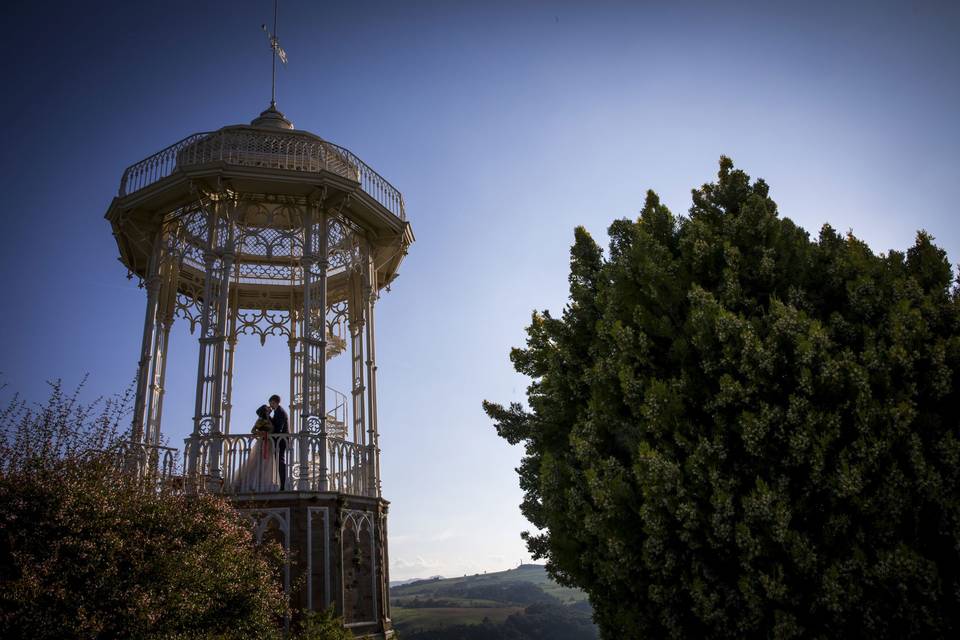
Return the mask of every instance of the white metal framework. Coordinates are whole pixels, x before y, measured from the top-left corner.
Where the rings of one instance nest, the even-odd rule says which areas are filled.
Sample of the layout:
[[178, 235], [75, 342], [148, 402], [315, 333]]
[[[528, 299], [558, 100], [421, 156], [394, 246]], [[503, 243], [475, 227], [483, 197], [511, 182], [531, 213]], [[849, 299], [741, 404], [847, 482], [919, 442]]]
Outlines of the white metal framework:
[[[249, 462], [257, 436], [231, 427], [234, 364], [239, 334], [286, 339], [290, 354], [289, 408], [291, 433], [267, 435], [270, 451], [286, 450], [285, 491], [336, 492], [359, 496], [380, 497], [374, 311], [380, 291], [392, 281], [413, 237], [400, 193], [353, 154], [312, 134], [295, 130], [272, 106], [250, 125], [194, 135], [126, 169], [108, 215], [120, 248], [121, 260], [143, 282], [147, 295], [130, 450], [137, 450], [147, 467], [151, 456], [169, 462], [170, 450], [159, 446], [171, 326], [177, 318], [187, 322], [200, 341], [193, 432], [186, 442], [184, 471], [195, 487], [227, 492], [240, 491], [236, 475]], [[348, 394], [329, 388], [326, 361], [349, 352], [352, 375]]]

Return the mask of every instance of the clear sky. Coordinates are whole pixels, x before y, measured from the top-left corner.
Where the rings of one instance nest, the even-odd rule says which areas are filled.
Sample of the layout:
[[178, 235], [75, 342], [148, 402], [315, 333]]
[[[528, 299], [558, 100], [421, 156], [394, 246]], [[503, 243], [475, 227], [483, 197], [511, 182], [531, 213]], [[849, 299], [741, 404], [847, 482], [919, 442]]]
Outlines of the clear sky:
[[[532, 309], [561, 310], [565, 302], [568, 252], [574, 226], [583, 224], [601, 241], [612, 219], [636, 215], [650, 187], [678, 214], [687, 211], [691, 188], [714, 178], [721, 153], [752, 175], [766, 179], [781, 211], [813, 234], [826, 221], [842, 231], [851, 229], [877, 251], [909, 247], [918, 228], [930, 231], [956, 264], [960, 257], [956, 204], [960, 199], [960, 4], [944, 2], [492, 2], [332, 2], [284, 0], [278, 33], [291, 62], [279, 71], [278, 103], [295, 125], [351, 149], [401, 190], [417, 238], [394, 286], [378, 305], [377, 330], [384, 495], [391, 501], [391, 579], [503, 569], [529, 559], [518, 533], [528, 526], [517, 509], [521, 496], [514, 470], [522, 453], [499, 439], [481, 409], [481, 400], [523, 400], [526, 381], [512, 371], [506, 354], [521, 342]], [[134, 376], [146, 295], [127, 279], [104, 215], [125, 167], [192, 133], [252, 120], [269, 102], [270, 56], [260, 24], [272, 20], [271, 0], [190, 2], [8, 3], [4, 6], [2, 136], [3, 241], [0, 263], [5, 301], [0, 316], [0, 370], [8, 387], [38, 401], [46, 396], [45, 380], [59, 377], [72, 386], [88, 371], [90, 395], [121, 391]], [[285, 343], [240, 341], [234, 411], [251, 414], [269, 393], [288, 389]], [[197, 343], [182, 324], [174, 328], [164, 426], [166, 436], [178, 445], [191, 429]]]

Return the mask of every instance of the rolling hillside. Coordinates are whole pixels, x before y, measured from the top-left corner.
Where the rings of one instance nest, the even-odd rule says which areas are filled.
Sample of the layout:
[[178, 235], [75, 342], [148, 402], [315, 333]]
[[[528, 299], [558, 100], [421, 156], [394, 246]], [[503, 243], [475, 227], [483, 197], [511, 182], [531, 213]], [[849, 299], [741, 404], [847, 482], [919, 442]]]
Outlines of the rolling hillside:
[[547, 574], [543, 566], [530, 564], [506, 571], [453, 578], [432, 578], [391, 586], [392, 621], [405, 640], [443, 640], [468, 637], [472, 640], [498, 640], [502, 638], [564, 638], [589, 640], [598, 636], [590, 618], [591, 609], [583, 592], [558, 585]]

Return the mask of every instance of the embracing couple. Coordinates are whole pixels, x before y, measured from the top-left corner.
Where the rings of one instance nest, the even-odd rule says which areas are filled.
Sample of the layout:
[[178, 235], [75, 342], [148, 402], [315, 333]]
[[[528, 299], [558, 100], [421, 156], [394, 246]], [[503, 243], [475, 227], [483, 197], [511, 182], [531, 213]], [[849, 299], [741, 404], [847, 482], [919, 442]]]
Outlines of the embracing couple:
[[269, 404], [260, 406], [256, 412], [258, 418], [252, 431], [255, 437], [248, 457], [239, 470], [235, 480], [236, 487], [239, 492], [260, 493], [281, 490], [285, 490], [286, 478], [286, 438], [270, 436], [289, 433], [288, 418], [286, 413], [280, 405], [280, 396], [274, 395], [269, 398]]

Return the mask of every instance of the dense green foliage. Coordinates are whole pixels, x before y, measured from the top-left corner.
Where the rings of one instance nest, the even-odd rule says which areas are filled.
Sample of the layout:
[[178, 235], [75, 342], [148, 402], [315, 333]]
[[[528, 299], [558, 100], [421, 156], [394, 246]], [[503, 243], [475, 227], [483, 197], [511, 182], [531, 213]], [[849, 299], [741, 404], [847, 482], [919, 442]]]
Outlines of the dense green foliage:
[[291, 640], [350, 640], [354, 638], [352, 632], [344, 628], [342, 619], [335, 616], [334, 612], [331, 608], [326, 610], [305, 612], [300, 614], [295, 625], [295, 630]]
[[15, 398], [0, 416], [0, 638], [278, 638], [287, 603], [275, 575], [280, 549], [274, 545], [254, 547], [249, 527], [226, 501], [208, 495], [187, 499], [117, 471], [115, 459], [106, 453], [118, 436], [117, 424], [127, 415], [126, 402], [109, 403], [99, 413], [56, 388], [48, 404], [34, 411]]
[[604, 637], [948, 637], [960, 633], [960, 456], [958, 377], [960, 353], [958, 295], [945, 254], [921, 231], [909, 251], [876, 255], [860, 240], [824, 226], [817, 241], [778, 213], [764, 181], [751, 179], [722, 158], [718, 181], [695, 190], [688, 218], [674, 217], [651, 191], [638, 220], [615, 220], [606, 257], [584, 229], [577, 229], [571, 254], [570, 299], [560, 318], [534, 313], [526, 346], [510, 353], [516, 369], [532, 378], [527, 408], [484, 403], [502, 438], [527, 447], [520, 473], [524, 514], [542, 533], [526, 536], [530, 550], [562, 582], [587, 590]]

